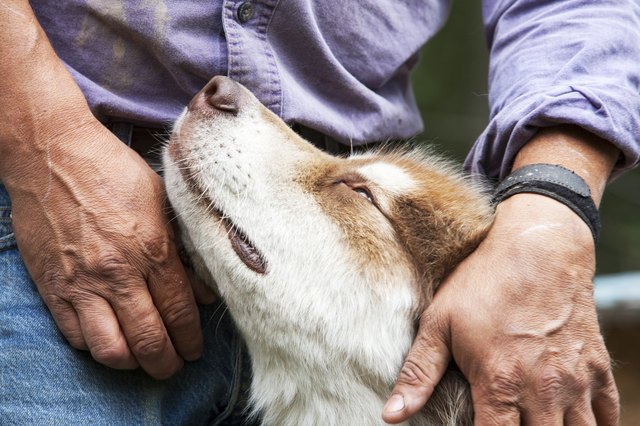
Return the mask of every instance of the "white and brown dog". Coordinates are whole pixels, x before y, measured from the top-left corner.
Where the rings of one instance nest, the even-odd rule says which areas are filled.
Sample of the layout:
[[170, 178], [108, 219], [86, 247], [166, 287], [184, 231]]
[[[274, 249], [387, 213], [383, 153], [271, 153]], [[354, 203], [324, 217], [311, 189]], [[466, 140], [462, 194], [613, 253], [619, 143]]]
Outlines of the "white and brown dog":
[[[337, 159], [311, 146], [257, 101], [249, 91], [225, 77], [216, 77], [195, 97], [177, 123], [164, 156], [167, 190], [198, 273], [207, 277], [225, 301], [245, 340], [253, 363], [252, 405], [268, 425], [382, 425], [381, 412], [416, 333], [417, 320], [445, 275], [481, 242], [492, 220], [492, 207], [483, 192], [441, 160], [419, 152], [372, 153]], [[468, 387], [456, 372], [447, 373], [422, 414], [409, 424], [465, 424], [471, 421]]]

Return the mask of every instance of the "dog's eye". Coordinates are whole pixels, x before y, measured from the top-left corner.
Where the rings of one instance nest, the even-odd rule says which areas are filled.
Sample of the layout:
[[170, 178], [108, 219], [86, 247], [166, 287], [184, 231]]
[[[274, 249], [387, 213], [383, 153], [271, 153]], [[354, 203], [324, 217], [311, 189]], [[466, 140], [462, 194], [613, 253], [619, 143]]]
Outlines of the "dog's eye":
[[370, 202], [373, 203], [373, 198], [371, 194], [368, 190], [368, 189], [361, 187], [355, 187], [357, 188], [353, 188], [353, 191]]
[[337, 180], [332, 183], [337, 186], [341, 186], [348, 189], [352, 191], [356, 194], [365, 199], [373, 205], [377, 207], [373, 196], [370, 190], [365, 186], [361, 183], [356, 183], [349, 180], [343, 179]]

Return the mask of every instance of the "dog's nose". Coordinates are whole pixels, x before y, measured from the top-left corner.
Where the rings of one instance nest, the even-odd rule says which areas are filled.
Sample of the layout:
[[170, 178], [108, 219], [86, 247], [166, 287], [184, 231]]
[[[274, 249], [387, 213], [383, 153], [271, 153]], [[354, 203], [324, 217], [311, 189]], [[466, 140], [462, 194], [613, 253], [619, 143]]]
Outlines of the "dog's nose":
[[229, 78], [222, 76], [214, 76], [207, 84], [192, 100], [188, 106], [189, 111], [207, 109], [212, 109], [233, 114], [238, 112], [239, 101], [241, 93], [241, 89], [239, 85]]

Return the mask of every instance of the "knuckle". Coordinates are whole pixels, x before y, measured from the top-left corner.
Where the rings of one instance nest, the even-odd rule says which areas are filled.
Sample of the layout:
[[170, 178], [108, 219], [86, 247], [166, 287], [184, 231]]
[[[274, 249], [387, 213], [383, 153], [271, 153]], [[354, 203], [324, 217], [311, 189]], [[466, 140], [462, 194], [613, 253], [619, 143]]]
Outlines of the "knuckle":
[[145, 359], [154, 359], [158, 358], [163, 354], [168, 342], [168, 338], [162, 329], [154, 329], [152, 330], [147, 330], [134, 338], [131, 347], [132, 351], [137, 355], [135, 356]]
[[104, 297], [113, 302], [116, 311], [125, 310], [123, 311], [133, 312], [138, 310], [142, 310], [149, 315], [153, 310], [149, 309], [145, 310], [140, 307], [146, 296], [147, 289], [145, 283], [138, 281], [142, 278], [132, 275], [128, 282], [113, 282], [109, 289], [110, 293]]
[[71, 305], [76, 308], [82, 306], [88, 306], [92, 304], [98, 296], [90, 290], [81, 289], [76, 287], [68, 290], [68, 299]]
[[612, 362], [609, 355], [606, 350], [602, 353], [595, 357], [597, 358], [592, 362], [593, 369], [597, 375], [602, 376], [608, 376], [612, 370]]
[[613, 389], [617, 392], [615, 381], [613, 374], [613, 369], [607, 353], [607, 359], [600, 359], [596, 361], [592, 364], [593, 379], [591, 385], [596, 390], [604, 389], [605, 390]]
[[583, 394], [589, 392], [592, 386], [592, 381], [585, 375], [581, 375], [573, 378], [572, 381], [573, 389], [575, 389], [577, 393]]
[[157, 265], [162, 266], [167, 264], [171, 257], [172, 249], [171, 251], [172, 243], [167, 232], [163, 232], [158, 235], [145, 238], [141, 241], [142, 248], [147, 258]]
[[135, 270], [125, 255], [116, 250], [104, 249], [97, 252], [91, 261], [91, 269], [99, 276], [114, 282], [121, 282], [129, 280], [131, 277], [136, 275]]
[[[439, 331], [444, 330], [447, 326], [444, 316], [440, 313], [434, 309], [427, 309], [420, 317], [419, 326], [420, 324], [420, 329], [424, 331], [429, 330], [435, 330]], [[437, 333], [433, 336], [439, 336]]]
[[557, 367], [546, 366], [542, 371], [537, 381], [537, 386], [539, 394], [544, 398], [554, 400], [559, 393], [564, 388], [567, 381], [567, 374], [561, 369]]
[[109, 342], [99, 342], [90, 348], [91, 355], [99, 363], [109, 366], [115, 366], [126, 360], [128, 354], [125, 348], [121, 348], [114, 345]]
[[[58, 297], [55, 295], [61, 293], [61, 296], [69, 290], [71, 281], [73, 282], [73, 277], [77, 276], [76, 269], [73, 264], [69, 264], [68, 261], [61, 265], [47, 265], [41, 275], [34, 279], [38, 286], [47, 296]], [[60, 301], [51, 300], [52, 303], [60, 303]], [[44, 294], [43, 297], [47, 297]]]
[[66, 299], [53, 292], [49, 291], [44, 291], [41, 296], [44, 302], [49, 308], [51, 312], [56, 312], [68, 308], [69, 304]]
[[404, 364], [401, 370], [398, 378], [398, 382], [414, 387], [421, 387], [431, 389], [436, 385], [434, 379], [427, 369], [423, 368], [420, 364], [411, 359], [407, 359]]
[[199, 321], [199, 314], [195, 305], [186, 300], [185, 301], [175, 302], [170, 305], [163, 313], [162, 315], [166, 324], [171, 327], [180, 328], [184, 328], [191, 327]]
[[614, 365], [606, 349], [603, 349], [594, 356], [588, 364], [592, 374], [591, 385], [596, 389], [607, 388], [610, 384], [614, 383], [613, 374]]
[[519, 399], [524, 387], [523, 371], [518, 362], [505, 362], [495, 368], [489, 373], [487, 382], [485, 388], [489, 398], [494, 403], [510, 406]]
[[81, 333], [77, 332], [67, 332], [65, 333], [64, 333], [66, 338], [69, 343], [74, 349], [81, 350], [86, 350], [88, 349], [83, 337]]

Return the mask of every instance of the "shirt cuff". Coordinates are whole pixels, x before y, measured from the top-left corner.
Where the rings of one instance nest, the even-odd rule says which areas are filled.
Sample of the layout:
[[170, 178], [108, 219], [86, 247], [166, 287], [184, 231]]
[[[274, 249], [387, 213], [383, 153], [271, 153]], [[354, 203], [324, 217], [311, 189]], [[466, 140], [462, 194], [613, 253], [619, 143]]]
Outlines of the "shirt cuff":
[[492, 118], [489, 124], [473, 146], [465, 162], [465, 169], [474, 174], [480, 174], [492, 179], [501, 180], [509, 174], [516, 154], [541, 128], [564, 124], [575, 125], [596, 135], [617, 147], [621, 154], [612, 174], [612, 178], [637, 165], [640, 160], [640, 119], [637, 112], [640, 111], [640, 101], [637, 93], [622, 93], [609, 87], [594, 85], [562, 86], [554, 87], [544, 92], [520, 96], [504, 107]]

